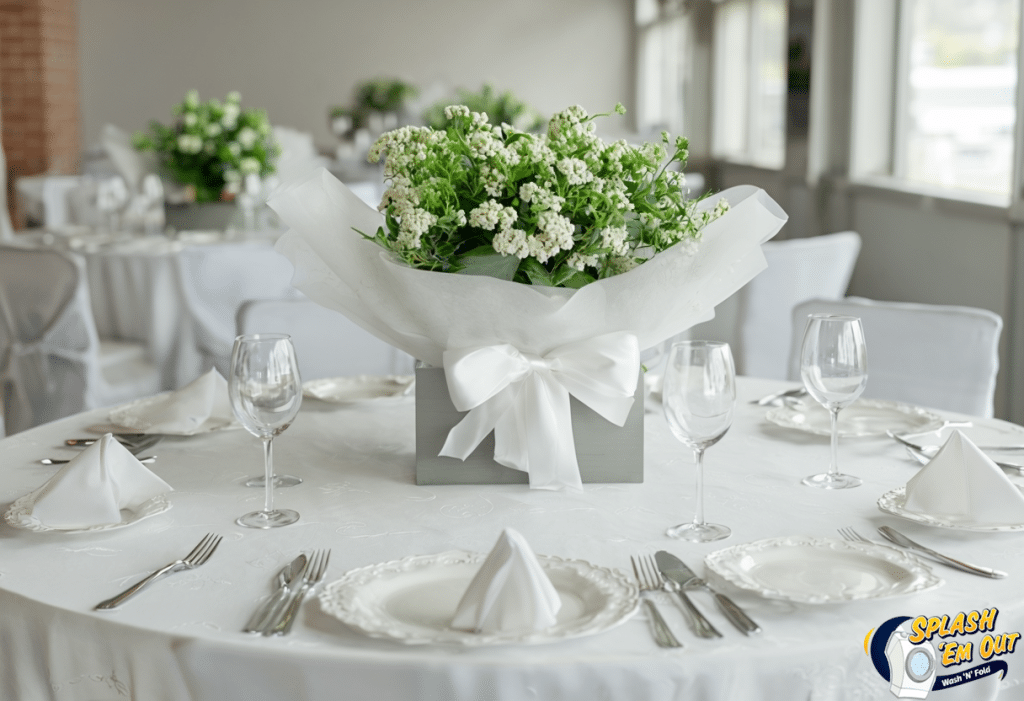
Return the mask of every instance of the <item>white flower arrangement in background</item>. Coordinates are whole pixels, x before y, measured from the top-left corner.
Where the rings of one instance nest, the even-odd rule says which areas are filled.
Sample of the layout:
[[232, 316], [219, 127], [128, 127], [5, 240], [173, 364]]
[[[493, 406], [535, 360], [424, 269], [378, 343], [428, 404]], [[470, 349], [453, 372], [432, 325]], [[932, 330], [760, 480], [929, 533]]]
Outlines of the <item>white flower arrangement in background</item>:
[[279, 149], [272, 137], [271, 124], [262, 110], [241, 110], [241, 95], [235, 91], [228, 93], [223, 102], [216, 99], [201, 102], [197, 91], [193, 90], [174, 109], [177, 119], [171, 127], [152, 121], [149, 134], [135, 134], [134, 144], [137, 149], [156, 151], [163, 165], [175, 180], [194, 189], [196, 202], [215, 201], [241, 192], [244, 179], [251, 175], [265, 177], [274, 173]]
[[[369, 237], [416, 269], [486, 275], [528, 284], [576, 288], [631, 269], [676, 243], [695, 248], [703, 227], [729, 210], [724, 198], [714, 208], [698, 211], [697, 200], [687, 199], [684, 174], [670, 165], [686, 166], [688, 142], [683, 136], [672, 141], [664, 131], [661, 142], [634, 147], [621, 140], [607, 145], [596, 135], [593, 118], [577, 105], [552, 116], [545, 134], [530, 134], [506, 124], [490, 125], [487, 115], [459, 105], [445, 108], [446, 130], [409, 126], [383, 134], [370, 150], [369, 160], [376, 163], [385, 155], [385, 179], [389, 185], [379, 206], [386, 224]], [[620, 103], [614, 112], [626, 113]]]

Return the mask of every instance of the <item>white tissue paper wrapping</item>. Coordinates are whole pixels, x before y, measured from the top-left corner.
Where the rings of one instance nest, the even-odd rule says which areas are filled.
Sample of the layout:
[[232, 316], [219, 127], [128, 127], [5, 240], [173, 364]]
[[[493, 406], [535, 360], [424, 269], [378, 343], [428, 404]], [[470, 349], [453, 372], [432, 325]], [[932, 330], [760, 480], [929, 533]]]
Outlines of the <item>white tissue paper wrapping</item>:
[[[443, 454], [460, 457], [477, 447], [471, 443], [497, 417], [495, 440], [506, 447], [495, 458], [504, 465], [529, 472], [531, 488], [581, 487], [574, 450], [562, 450], [560, 458], [534, 461], [533, 457], [558, 454], [558, 444], [572, 444], [562, 427], [572, 425], [567, 406], [570, 393], [619, 426], [630, 407], [640, 364], [635, 349], [649, 348], [713, 316], [713, 309], [767, 266], [759, 245], [779, 231], [788, 217], [765, 192], [747, 185], [722, 192], [731, 210], [705, 228], [696, 253], [690, 256], [681, 246], [670, 249], [625, 274], [603, 279], [579, 289], [551, 288], [521, 284], [488, 277], [440, 273], [409, 268], [354, 230], [373, 235], [384, 219], [324, 169], [272, 197], [269, 204], [290, 228], [276, 246], [295, 265], [294, 285], [314, 301], [341, 312], [374, 335], [432, 366], [444, 367], [452, 398], [474, 393], [483, 404], [456, 406], [478, 427], [447, 443]], [[589, 354], [586, 371], [593, 377], [588, 396], [580, 396], [560, 380], [568, 374], [580, 377], [557, 352], [574, 343], [580, 349], [604, 338], [608, 353]], [[545, 395], [556, 403], [547, 410], [558, 415], [558, 432], [539, 426], [524, 427], [512, 419], [501, 420], [502, 412], [526, 415], [526, 403], [547, 401]], [[473, 392], [471, 380], [453, 386], [454, 377], [470, 377], [453, 364], [482, 349], [494, 362], [479, 371], [491, 388], [488, 393]], [[717, 196], [701, 203], [702, 208], [714, 207]], [[621, 387], [619, 377], [630, 377]], [[529, 456], [528, 464], [516, 457]]]
[[31, 515], [44, 525], [56, 528], [78, 528], [121, 523], [121, 509], [134, 510], [153, 497], [173, 490], [168, 484], [144, 466], [123, 446], [108, 433], [67, 464], [39, 489], [32, 508]]
[[505, 529], [468, 587], [457, 607], [451, 624], [452, 628], [483, 633], [512, 632], [537, 632], [553, 626], [557, 620], [556, 616], [561, 606], [561, 599], [523, 536], [513, 529]]
[[917, 513], [954, 519], [960, 522], [979, 524], [1024, 524], [1024, 495], [997, 465], [959, 430], [953, 432], [933, 459], [907, 483], [905, 509]]
[[227, 382], [215, 368], [181, 389], [161, 395], [138, 404], [132, 404], [112, 411], [109, 417], [111, 421], [120, 426], [146, 433], [181, 435], [188, 435], [227, 426], [235, 422], [228, 394]]

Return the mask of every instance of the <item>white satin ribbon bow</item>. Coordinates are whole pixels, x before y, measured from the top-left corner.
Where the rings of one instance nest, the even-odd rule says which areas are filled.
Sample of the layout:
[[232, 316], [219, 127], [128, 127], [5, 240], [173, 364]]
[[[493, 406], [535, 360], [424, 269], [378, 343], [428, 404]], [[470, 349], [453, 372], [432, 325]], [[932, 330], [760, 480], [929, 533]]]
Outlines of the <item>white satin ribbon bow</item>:
[[530, 488], [541, 489], [582, 488], [573, 435], [570, 408], [570, 394], [615, 425], [623, 426], [633, 404], [639, 369], [639, 351], [637, 337], [631, 333], [614, 332], [583, 341], [566, 344], [551, 351], [543, 357], [521, 352], [511, 345], [504, 344], [444, 351], [443, 362], [450, 396], [456, 409], [469, 412], [449, 433], [440, 455], [465, 460], [493, 428], [495, 436], [495, 462], [528, 473]]

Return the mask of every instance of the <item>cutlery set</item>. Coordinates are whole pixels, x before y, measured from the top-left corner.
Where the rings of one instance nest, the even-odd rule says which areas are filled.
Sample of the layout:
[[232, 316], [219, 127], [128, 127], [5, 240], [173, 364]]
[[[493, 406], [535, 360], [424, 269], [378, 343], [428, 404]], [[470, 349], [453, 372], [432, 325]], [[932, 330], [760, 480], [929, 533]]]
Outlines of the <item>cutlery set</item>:
[[[277, 577], [277, 591], [256, 610], [243, 631], [265, 635], [285, 635], [289, 633], [303, 601], [322, 580], [326, 573], [330, 557], [330, 550], [319, 550], [310, 555], [301, 554], [281, 570]], [[163, 566], [119, 594], [96, 605], [93, 610], [102, 611], [117, 608], [158, 579], [177, 572], [194, 569], [206, 563], [217, 549], [223, 538], [209, 532], [187, 555]]]
[[[113, 434], [115, 438], [133, 455], [137, 456], [142, 452], [154, 446], [162, 440], [164, 436], [159, 434], [124, 433], [126, 434]], [[65, 440], [65, 447], [88, 447], [96, 442], [98, 438], [75, 438]], [[42, 465], [61, 465], [69, 463], [70, 459], [45, 458], [39, 461]], [[155, 462], [157, 455], [137, 457], [140, 463], [149, 464]]]
[[[905, 549], [919, 552], [938, 562], [962, 571], [981, 576], [998, 579], [1007, 577], [1007, 573], [991, 568], [970, 564], [943, 554], [914, 541], [890, 526], [881, 526], [878, 530], [881, 535], [889, 541]], [[845, 540], [853, 542], [860, 542], [872, 544], [873, 542], [857, 533], [854, 529], [847, 527], [838, 529], [839, 533]]]
[[[676, 600], [687, 621], [688, 625], [695, 636], [707, 639], [724, 637], [692, 602], [686, 591], [702, 590], [712, 594], [721, 612], [738, 630], [748, 636], [761, 632], [761, 628], [732, 600], [716, 591], [676, 556], [665, 551], [659, 551], [653, 556], [630, 557], [633, 571], [642, 592], [664, 591], [676, 595]], [[653, 636], [660, 647], [682, 647], [671, 631], [653, 602], [648, 599], [642, 599], [651, 619]]]

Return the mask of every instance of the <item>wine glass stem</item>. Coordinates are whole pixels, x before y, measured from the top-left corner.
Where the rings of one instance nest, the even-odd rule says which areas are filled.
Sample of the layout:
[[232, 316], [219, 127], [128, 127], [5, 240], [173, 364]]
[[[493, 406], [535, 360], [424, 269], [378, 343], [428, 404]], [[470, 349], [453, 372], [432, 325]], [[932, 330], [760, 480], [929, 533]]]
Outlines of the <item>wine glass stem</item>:
[[265, 503], [264, 512], [269, 513], [273, 511], [273, 464], [272, 437], [263, 438], [263, 442], [265, 463]]
[[838, 461], [838, 422], [839, 408], [830, 409], [831, 425], [831, 461], [829, 471], [829, 476], [833, 477], [839, 474]]
[[698, 527], [704, 525], [704, 506], [703, 483], [703, 464], [704, 448], [698, 448], [694, 450], [696, 466], [696, 501], [695, 514], [693, 524]]

